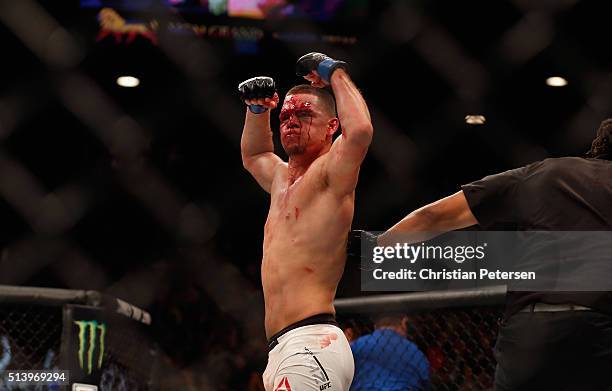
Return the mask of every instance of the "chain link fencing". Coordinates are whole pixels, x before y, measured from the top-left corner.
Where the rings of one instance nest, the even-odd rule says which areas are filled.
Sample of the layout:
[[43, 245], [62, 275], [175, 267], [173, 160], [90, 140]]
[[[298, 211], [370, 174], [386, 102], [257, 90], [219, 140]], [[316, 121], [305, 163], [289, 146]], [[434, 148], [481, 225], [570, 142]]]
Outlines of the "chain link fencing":
[[388, 295], [336, 300], [340, 323], [351, 344], [355, 361], [355, 373], [351, 390], [392, 390], [407, 389], [441, 391], [493, 390], [495, 366], [493, 351], [505, 292], [501, 287], [490, 290], [415, 293], [402, 295]]
[[157, 347], [148, 336], [147, 326], [152, 321], [147, 313], [129, 304], [97, 292], [4, 286], [0, 286], [0, 390], [26, 390], [37, 391], [45, 389], [68, 390], [70, 386], [53, 385], [47, 386], [12, 383], [8, 381], [6, 370], [68, 370], [70, 385], [76, 382], [97, 385], [100, 391], [132, 391], [157, 389]]
[[59, 357], [62, 326], [62, 308], [32, 305], [25, 305], [5, 304], [0, 306], [0, 371], [22, 369], [49, 369], [57, 366]]

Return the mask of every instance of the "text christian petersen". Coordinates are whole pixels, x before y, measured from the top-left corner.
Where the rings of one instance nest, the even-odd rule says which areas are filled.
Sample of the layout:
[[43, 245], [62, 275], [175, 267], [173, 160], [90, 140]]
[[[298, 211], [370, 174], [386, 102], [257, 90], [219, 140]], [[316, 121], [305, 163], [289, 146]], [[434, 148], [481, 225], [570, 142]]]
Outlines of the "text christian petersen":
[[[535, 272], [521, 272], [497, 270], [491, 270], [481, 267], [468, 271], [452, 268], [448, 270], [444, 268], [440, 269], [440, 262], [448, 261], [455, 264], [461, 264], [467, 261], [485, 263], [487, 242], [477, 246], [447, 246], [418, 244], [412, 245], [405, 243], [398, 243], [393, 246], [375, 246], [372, 250], [372, 262], [379, 265], [388, 261], [400, 262], [404, 265], [398, 264], [400, 270], [384, 271], [380, 268], [375, 268], [372, 272], [373, 278], [377, 280], [475, 280], [535, 280]], [[432, 261], [428, 265], [414, 264], [418, 261]], [[402, 265], [416, 267], [416, 270], [401, 267]], [[433, 266], [433, 261], [437, 261], [435, 270], [426, 266]], [[472, 264], [469, 269], [474, 269]]]

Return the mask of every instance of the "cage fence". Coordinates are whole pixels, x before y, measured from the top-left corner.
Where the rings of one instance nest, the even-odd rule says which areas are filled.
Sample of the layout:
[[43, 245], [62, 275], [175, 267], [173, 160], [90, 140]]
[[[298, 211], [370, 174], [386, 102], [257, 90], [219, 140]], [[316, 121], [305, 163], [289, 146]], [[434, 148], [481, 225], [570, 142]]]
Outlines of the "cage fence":
[[505, 287], [494, 288], [439, 292], [424, 292], [340, 299], [336, 300], [340, 323], [351, 343], [355, 360], [355, 374], [351, 390], [382, 389], [403, 389], [410, 384], [416, 389], [450, 390], [493, 390], [495, 366], [493, 351], [499, 320], [502, 315]]
[[[151, 321], [149, 314], [130, 304], [109, 296], [93, 291], [85, 291], [0, 285], [0, 390], [20, 390], [37, 391], [46, 389], [67, 390], [74, 383], [95, 384], [99, 390], [149, 390], [158, 389], [157, 379], [158, 351], [157, 346], [150, 338], [147, 328]], [[28, 384], [11, 380], [8, 376], [9, 371], [68, 371], [67, 384]]]

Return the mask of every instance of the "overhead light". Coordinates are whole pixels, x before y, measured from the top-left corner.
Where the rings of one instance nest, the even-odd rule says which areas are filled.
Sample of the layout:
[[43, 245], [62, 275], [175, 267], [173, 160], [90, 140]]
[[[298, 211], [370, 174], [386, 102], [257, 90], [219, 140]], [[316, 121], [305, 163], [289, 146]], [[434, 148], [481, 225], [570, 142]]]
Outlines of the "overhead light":
[[486, 120], [486, 118], [482, 115], [466, 115], [465, 120], [466, 123], [472, 125], [481, 125], [485, 124]]
[[556, 76], [552, 77], [550, 77], [546, 79], [546, 83], [548, 86], [555, 87], [562, 87], [567, 85], [568, 84], [567, 80], [562, 77]]
[[140, 83], [140, 81], [138, 78], [131, 76], [119, 76], [116, 81], [119, 86], [129, 88], [137, 87]]

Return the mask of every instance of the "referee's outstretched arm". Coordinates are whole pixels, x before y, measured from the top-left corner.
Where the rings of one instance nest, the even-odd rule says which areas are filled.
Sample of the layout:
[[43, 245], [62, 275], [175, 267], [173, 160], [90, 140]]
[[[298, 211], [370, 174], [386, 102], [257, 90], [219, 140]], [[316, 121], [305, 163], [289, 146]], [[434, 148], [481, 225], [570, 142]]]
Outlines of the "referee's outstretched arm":
[[408, 232], [411, 232], [415, 235], [409, 239], [415, 242], [427, 240], [449, 231], [468, 227], [478, 223], [469, 206], [463, 191], [458, 191], [457, 193], [434, 202], [415, 210], [410, 213], [386, 232], [378, 237], [378, 243], [381, 245], [393, 244], [395, 242], [390, 238], [392, 234]]

